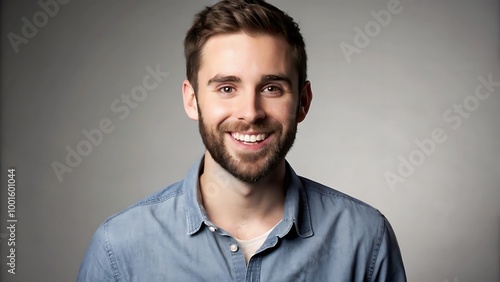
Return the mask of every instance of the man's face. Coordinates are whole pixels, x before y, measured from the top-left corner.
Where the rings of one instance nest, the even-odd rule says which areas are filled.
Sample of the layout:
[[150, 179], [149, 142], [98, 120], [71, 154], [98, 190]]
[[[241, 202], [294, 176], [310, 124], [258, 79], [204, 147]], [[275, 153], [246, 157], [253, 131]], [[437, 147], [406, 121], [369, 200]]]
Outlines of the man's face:
[[240, 180], [251, 183], [259, 181], [273, 171], [284, 158], [294, 142], [297, 128], [297, 116], [299, 101], [297, 74], [292, 65], [290, 48], [284, 39], [265, 35], [249, 35], [245, 33], [216, 35], [210, 38], [203, 48], [200, 69], [198, 75], [198, 90], [197, 97], [199, 128], [205, 147], [216, 162], [222, 167]]

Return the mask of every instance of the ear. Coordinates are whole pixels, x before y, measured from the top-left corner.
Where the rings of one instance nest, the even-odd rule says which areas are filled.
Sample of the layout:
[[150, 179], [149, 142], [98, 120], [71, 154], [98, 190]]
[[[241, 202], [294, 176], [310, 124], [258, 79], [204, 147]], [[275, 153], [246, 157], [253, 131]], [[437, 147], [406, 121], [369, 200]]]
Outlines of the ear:
[[194, 89], [191, 84], [188, 80], [184, 80], [182, 85], [183, 101], [185, 111], [189, 118], [193, 119], [194, 120], [198, 120], [198, 108], [196, 97], [194, 90]]
[[302, 89], [299, 98], [299, 103], [300, 103], [297, 116], [297, 122], [302, 122], [305, 118], [309, 110], [311, 103], [313, 95], [312, 94], [311, 85], [310, 81], [306, 81], [303, 88]]

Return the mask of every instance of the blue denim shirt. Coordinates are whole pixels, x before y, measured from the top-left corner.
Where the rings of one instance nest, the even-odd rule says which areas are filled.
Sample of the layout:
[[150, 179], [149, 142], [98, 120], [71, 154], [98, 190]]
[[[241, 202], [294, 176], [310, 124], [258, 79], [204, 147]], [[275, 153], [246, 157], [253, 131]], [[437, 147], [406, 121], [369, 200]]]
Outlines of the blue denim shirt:
[[198, 199], [198, 180], [201, 160], [190, 171], [186, 178], [143, 200], [106, 220], [95, 233], [78, 273], [78, 281], [258, 281], [406, 281], [405, 271], [396, 238], [388, 221], [379, 211], [360, 201], [328, 187], [296, 175], [288, 163], [286, 171], [286, 195], [283, 219], [271, 232], [263, 244], [247, 264], [236, 240], [224, 230], [211, 223]]

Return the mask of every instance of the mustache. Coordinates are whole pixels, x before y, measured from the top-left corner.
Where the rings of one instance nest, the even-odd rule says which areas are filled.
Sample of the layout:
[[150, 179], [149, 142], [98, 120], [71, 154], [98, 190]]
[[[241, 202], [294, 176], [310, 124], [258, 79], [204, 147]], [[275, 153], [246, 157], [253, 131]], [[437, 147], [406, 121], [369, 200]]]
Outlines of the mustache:
[[252, 124], [245, 122], [224, 122], [226, 123], [222, 123], [219, 127], [219, 130], [223, 132], [239, 132], [246, 131], [265, 132], [269, 132], [280, 131], [283, 127], [278, 123], [267, 122], [257, 123]]

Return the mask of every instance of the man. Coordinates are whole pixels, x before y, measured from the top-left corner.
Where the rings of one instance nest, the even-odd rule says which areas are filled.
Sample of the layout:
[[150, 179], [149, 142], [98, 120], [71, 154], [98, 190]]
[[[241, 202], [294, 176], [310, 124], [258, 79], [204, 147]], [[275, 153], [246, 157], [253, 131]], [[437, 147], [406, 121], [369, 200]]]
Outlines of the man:
[[182, 87], [185, 111], [190, 118], [198, 120], [200, 133], [206, 149], [204, 156], [194, 166], [184, 180], [174, 184], [105, 221], [96, 232], [80, 269], [77, 281], [406, 281], [401, 255], [393, 232], [388, 222], [378, 211], [364, 203], [332, 189], [296, 175], [284, 158], [294, 142], [298, 123], [306, 118], [312, 99], [311, 84], [306, 79], [306, 55], [304, 42], [297, 25], [289, 16], [270, 4], [257, 0], [225, 0], [205, 9], [198, 14], [185, 39], [187, 78]]

